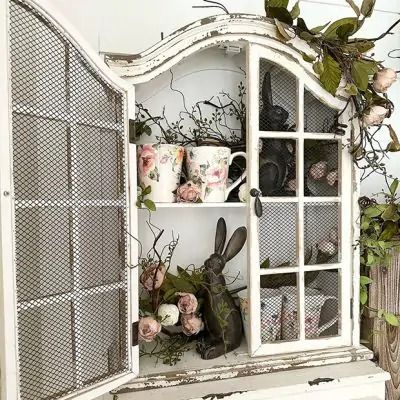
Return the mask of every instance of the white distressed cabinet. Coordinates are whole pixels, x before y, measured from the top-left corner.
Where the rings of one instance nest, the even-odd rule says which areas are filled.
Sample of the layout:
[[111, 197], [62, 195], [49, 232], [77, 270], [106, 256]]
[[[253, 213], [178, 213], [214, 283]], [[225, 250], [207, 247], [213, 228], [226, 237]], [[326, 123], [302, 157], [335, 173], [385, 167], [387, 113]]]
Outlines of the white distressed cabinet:
[[[358, 257], [354, 245], [358, 235], [357, 175], [345, 146], [352, 133], [351, 111], [344, 98], [332, 96], [322, 89], [302, 55], [311, 51], [300, 39], [284, 45], [278, 38], [273, 24], [263, 17], [247, 15], [213, 16], [183, 28], [138, 56], [106, 54], [105, 63], [88, 49], [82, 40], [44, 0], [8, 0], [1, 3], [0, 117], [1, 157], [0, 161], [1, 351], [1, 396], [6, 400], [94, 399], [100, 396], [123, 400], [149, 397], [206, 398], [317, 399], [323, 391], [326, 398], [361, 399], [383, 399], [385, 373], [370, 363], [371, 353], [359, 344], [358, 303]], [[138, 248], [135, 236], [147, 247], [152, 238], [144, 231], [146, 214], [135, 207], [137, 185], [135, 147], [128, 144], [129, 120], [135, 118], [135, 99], [156, 112], [167, 103], [174, 113], [181, 106], [170, 85], [184, 88], [189, 102], [236, 86], [240, 81], [245, 84], [247, 115], [247, 186], [260, 192], [262, 217], [255, 215], [256, 197], [245, 203], [159, 204], [152, 218], [157, 224], [180, 233], [182, 242], [176, 253], [176, 265], [201, 264], [212, 251], [212, 237], [218, 217], [223, 216], [231, 230], [242, 224], [248, 228], [247, 248], [229, 265], [229, 274], [240, 277], [236, 285], [248, 285], [247, 339], [238, 350], [216, 360], [201, 360], [195, 351], [187, 353], [176, 366], [166, 366], [138, 356], [137, 330], [139, 295], [137, 268], [127, 268], [136, 264]], [[261, 300], [265, 290], [292, 286], [292, 327], [278, 338], [269, 337], [262, 322], [274, 304]], [[262, 165], [272, 146], [285, 148], [292, 186], [283, 192], [269, 193], [262, 188]], [[288, 114], [283, 124], [274, 127], [262, 117], [264, 73], [271, 73], [273, 105], [283, 107]], [[315, 150], [325, 153], [326, 168], [337, 173], [337, 185], [310, 181], [309, 170], [316, 163]], [[318, 288], [325, 300], [318, 327], [312, 327], [314, 298], [308, 294]], [[328, 239], [335, 242], [335, 252], [325, 259], [315, 247]], [[336, 121], [348, 125], [339, 135]]]

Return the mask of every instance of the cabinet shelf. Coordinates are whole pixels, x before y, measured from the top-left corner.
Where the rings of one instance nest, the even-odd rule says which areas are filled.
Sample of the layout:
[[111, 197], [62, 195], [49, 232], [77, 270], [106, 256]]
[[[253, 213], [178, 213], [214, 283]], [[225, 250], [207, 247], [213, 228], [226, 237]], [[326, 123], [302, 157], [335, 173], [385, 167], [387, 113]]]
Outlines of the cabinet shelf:
[[[157, 209], [162, 208], [246, 208], [247, 204], [248, 203], [236, 202], [227, 202], [225, 203], [156, 203], [156, 207]], [[141, 208], [144, 209], [146, 208]]]

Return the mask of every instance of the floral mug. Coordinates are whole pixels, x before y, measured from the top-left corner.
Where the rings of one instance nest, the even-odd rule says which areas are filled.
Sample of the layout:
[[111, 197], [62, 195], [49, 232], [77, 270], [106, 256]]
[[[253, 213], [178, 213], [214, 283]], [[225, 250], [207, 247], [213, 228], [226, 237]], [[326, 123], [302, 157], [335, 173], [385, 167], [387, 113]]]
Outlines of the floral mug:
[[138, 174], [139, 185], [143, 188], [151, 185], [151, 192], [147, 197], [155, 202], [176, 202], [176, 192], [180, 182], [181, 173], [184, 154], [184, 147], [171, 144], [143, 144], [137, 146]]
[[236, 156], [241, 156], [247, 159], [245, 152], [238, 152], [231, 154], [231, 150], [227, 147], [207, 146], [202, 146], [198, 147], [193, 147], [186, 149], [186, 162], [188, 173], [188, 179], [199, 185], [201, 189], [200, 199], [204, 202], [225, 202], [230, 192], [242, 182], [246, 175], [246, 171], [233, 183], [228, 188], [227, 184], [229, 167]]
[[[331, 300], [338, 301], [337, 297], [324, 295], [320, 290], [308, 287], [305, 290], [305, 334], [307, 338], [317, 337], [323, 332], [335, 324], [338, 320], [338, 315], [335, 316], [321, 326], [319, 326], [320, 322], [322, 309], [326, 301]], [[298, 312], [298, 291], [296, 286], [284, 286], [279, 289], [283, 295], [282, 331], [282, 340], [289, 340], [298, 339], [299, 335]]]
[[[268, 342], [276, 341], [281, 339], [282, 309], [282, 302], [283, 296], [281, 292], [277, 289], [261, 288], [260, 291], [261, 304], [260, 317], [261, 339], [263, 343]], [[249, 332], [249, 302], [247, 290], [247, 289], [238, 292], [240, 308], [244, 327], [245, 336], [248, 341], [250, 339]]]

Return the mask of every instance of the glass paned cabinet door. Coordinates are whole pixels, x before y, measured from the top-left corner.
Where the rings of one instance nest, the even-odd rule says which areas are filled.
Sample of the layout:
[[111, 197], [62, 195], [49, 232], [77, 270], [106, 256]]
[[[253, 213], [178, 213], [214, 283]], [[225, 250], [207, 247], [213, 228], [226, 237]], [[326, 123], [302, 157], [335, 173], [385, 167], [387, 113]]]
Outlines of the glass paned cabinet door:
[[[10, 143], [9, 159], [12, 172], [13, 239], [14, 279], [16, 286], [15, 301], [17, 333], [16, 375], [14, 384], [9, 380], [10, 399], [32, 400], [87, 397], [93, 398], [132, 378], [136, 367], [130, 327], [137, 318], [131, 304], [136, 280], [128, 267], [129, 245], [126, 232], [129, 228], [127, 152], [127, 90], [119, 86], [86, 57], [86, 53], [52, 20], [30, 1], [10, 0], [7, 6], [9, 19], [8, 46], [11, 88]], [[2, 267], [12, 270], [12, 265], [7, 264]]]
[[257, 45], [249, 45], [248, 58], [248, 107], [249, 185], [252, 196], [249, 209], [249, 249], [250, 321], [251, 331], [249, 347], [252, 355], [265, 355], [319, 349], [351, 344], [352, 250], [352, 169], [351, 158], [344, 146], [349, 134], [346, 130], [338, 129], [338, 112], [342, 103], [325, 92], [301, 66], [283, 55]]

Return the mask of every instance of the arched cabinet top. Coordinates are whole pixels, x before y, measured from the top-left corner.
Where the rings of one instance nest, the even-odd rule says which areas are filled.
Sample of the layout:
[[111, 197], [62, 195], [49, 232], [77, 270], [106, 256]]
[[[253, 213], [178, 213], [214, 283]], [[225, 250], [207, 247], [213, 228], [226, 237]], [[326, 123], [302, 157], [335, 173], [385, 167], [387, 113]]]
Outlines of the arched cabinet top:
[[229, 42], [243, 43], [244, 47], [248, 43], [261, 45], [281, 55], [270, 61], [280, 64], [283, 68], [287, 68], [287, 62], [296, 67], [289, 71], [303, 79], [305, 85], [322, 101], [333, 108], [342, 109], [346, 101], [345, 96], [339, 96], [335, 97], [322, 88], [310, 64], [304, 61], [302, 54], [315, 54], [306, 42], [297, 37], [285, 44], [278, 36], [276, 27], [272, 20], [262, 16], [246, 14], [225, 14], [204, 18], [181, 28], [143, 52], [138, 54], [113, 54], [108, 52], [105, 56], [105, 60], [109, 67], [121, 77], [127, 79], [130, 83], [135, 84], [146, 82], [166, 71], [182, 60], [203, 49]]

